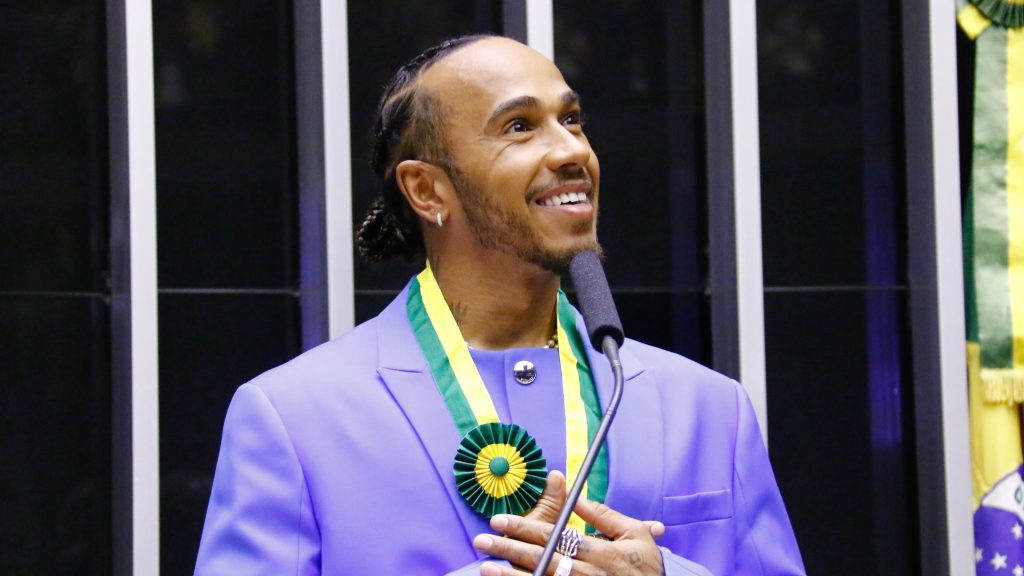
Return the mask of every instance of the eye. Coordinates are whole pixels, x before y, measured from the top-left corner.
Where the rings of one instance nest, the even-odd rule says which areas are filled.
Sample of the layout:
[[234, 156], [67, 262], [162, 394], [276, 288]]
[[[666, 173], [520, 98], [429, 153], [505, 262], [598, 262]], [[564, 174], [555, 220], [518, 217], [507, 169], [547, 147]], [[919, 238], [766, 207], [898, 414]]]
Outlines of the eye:
[[575, 111], [569, 113], [564, 117], [562, 121], [564, 125], [571, 126], [576, 126], [583, 127], [585, 120], [583, 113], [580, 111]]
[[508, 123], [505, 132], [508, 133], [523, 133], [527, 132], [530, 128], [529, 124], [525, 120], [521, 119], [516, 119]]

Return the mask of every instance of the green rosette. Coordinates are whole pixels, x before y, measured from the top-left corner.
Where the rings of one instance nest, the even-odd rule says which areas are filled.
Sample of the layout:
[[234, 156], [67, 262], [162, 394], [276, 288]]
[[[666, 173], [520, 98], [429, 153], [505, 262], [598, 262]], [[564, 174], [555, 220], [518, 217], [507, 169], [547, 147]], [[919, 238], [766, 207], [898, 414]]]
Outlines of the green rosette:
[[522, 427], [513, 424], [487, 423], [476, 427], [468, 432], [461, 442], [455, 457], [454, 470], [456, 485], [461, 495], [474, 510], [488, 518], [498, 514], [521, 514], [531, 509], [536, 503], [544, 489], [547, 474], [546, 461], [538, 444]]
[[1009, 0], [972, 0], [972, 3], [987, 17], [995, 23], [1007, 28], [1019, 28], [1024, 26], [1024, 2]]

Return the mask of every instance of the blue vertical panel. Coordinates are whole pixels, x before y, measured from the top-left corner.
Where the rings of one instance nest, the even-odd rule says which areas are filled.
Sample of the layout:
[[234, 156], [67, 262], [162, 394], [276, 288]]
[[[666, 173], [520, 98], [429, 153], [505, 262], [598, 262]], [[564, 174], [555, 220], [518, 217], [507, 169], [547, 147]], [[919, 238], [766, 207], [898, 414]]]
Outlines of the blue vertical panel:
[[906, 257], [906, 225], [900, 76], [899, 5], [865, 1], [841, 4], [817, 4], [780, 0], [758, 3], [758, 23], [767, 383], [772, 460], [810, 573], [900, 575], [917, 573], [919, 553], [912, 420]]
[[105, 25], [105, 2], [6, 3], [0, 10], [0, 38], [6, 55], [0, 81], [0, 236], [0, 432], [4, 466], [0, 473], [3, 513], [0, 517], [0, 561], [6, 574], [111, 574], [110, 295], [106, 280], [109, 269], [109, 218]]
[[911, 383], [904, 368], [907, 346], [908, 326], [903, 319], [905, 296], [898, 288], [906, 285], [906, 248], [901, 236], [905, 219], [905, 196], [899, 188], [903, 179], [902, 146], [895, 130], [893, 109], [900, 101], [898, 70], [898, 45], [892, 8], [880, 2], [860, 2], [859, 7], [860, 36], [862, 145], [864, 152], [862, 166], [865, 278], [869, 414], [873, 480], [875, 569], [879, 573], [910, 573], [913, 557], [905, 547], [908, 535], [917, 533], [914, 514], [894, 514], [892, 510], [905, 510], [910, 502], [908, 485], [913, 486], [913, 476], [908, 474], [906, 450], [909, 436], [904, 433], [904, 396], [910, 398], [902, 383]]

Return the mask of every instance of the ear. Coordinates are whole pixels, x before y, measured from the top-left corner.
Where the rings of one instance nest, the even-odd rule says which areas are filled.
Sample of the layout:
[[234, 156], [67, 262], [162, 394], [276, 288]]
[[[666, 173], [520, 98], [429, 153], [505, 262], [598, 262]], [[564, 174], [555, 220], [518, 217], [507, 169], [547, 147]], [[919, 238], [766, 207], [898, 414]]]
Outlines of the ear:
[[395, 169], [396, 183], [412, 209], [418, 216], [429, 224], [437, 227], [437, 215], [440, 214], [442, 221], [447, 220], [449, 214], [450, 204], [454, 199], [454, 188], [444, 169], [434, 164], [417, 160], [406, 160], [399, 163]]

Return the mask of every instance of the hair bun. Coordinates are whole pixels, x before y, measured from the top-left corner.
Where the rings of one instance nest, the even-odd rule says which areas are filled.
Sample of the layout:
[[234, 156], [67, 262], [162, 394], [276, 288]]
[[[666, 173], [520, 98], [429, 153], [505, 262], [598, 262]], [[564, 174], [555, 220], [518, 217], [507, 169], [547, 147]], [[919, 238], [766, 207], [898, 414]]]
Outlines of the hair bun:
[[407, 233], [385, 204], [383, 198], [378, 198], [371, 205], [356, 234], [356, 242], [359, 253], [368, 261], [374, 263], [382, 263], [397, 257], [411, 259], [418, 250], [407, 241]]

